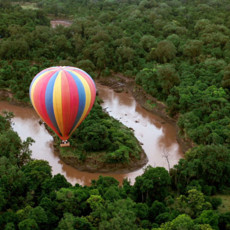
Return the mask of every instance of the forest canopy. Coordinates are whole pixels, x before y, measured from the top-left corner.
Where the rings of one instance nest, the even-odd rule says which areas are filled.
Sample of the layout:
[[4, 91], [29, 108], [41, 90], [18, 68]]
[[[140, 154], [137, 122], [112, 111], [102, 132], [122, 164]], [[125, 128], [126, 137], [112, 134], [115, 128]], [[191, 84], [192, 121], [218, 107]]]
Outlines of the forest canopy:
[[[133, 79], [149, 94], [166, 104], [168, 114], [177, 119], [181, 137], [194, 145], [170, 171], [160, 167], [148, 167], [141, 176], [137, 177], [133, 186], [126, 179], [121, 186], [114, 178], [101, 177], [90, 186], [70, 185], [62, 175], [52, 176], [50, 167], [46, 161], [31, 160], [29, 147], [32, 142], [30, 138], [23, 143], [10, 126], [10, 116], [0, 117], [0, 229], [7, 229], [160, 229], [230, 229], [230, 212], [222, 207], [229, 207], [230, 175], [230, 103], [229, 99], [230, 79], [230, 4], [228, 0], [197, 0], [193, 1], [175, 0], [135, 0], [111, 1], [66, 0], [20, 1], [0, 0], [0, 89], [12, 91], [17, 100], [28, 102], [28, 89], [33, 76], [44, 68], [56, 65], [71, 65], [84, 69], [94, 78], [111, 76], [115, 73], [121, 73], [126, 77]], [[52, 28], [49, 21], [55, 18], [63, 18], [71, 21], [72, 25], [68, 27], [59, 26]], [[104, 121], [97, 133], [104, 133], [104, 126], [109, 124]], [[83, 129], [77, 138], [87, 138]], [[225, 195], [227, 199], [223, 205], [221, 198]], [[99, 147], [108, 143], [98, 142]], [[87, 144], [82, 148], [88, 148]]]

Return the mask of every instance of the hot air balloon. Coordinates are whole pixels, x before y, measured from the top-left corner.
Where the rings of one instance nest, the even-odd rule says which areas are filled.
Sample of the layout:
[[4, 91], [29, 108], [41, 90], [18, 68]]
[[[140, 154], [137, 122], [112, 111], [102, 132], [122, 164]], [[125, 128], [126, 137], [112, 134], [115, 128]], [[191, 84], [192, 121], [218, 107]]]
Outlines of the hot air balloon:
[[58, 66], [45, 69], [36, 75], [32, 81], [30, 87], [30, 99], [34, 108], [42, 120], [59, 136], [62, 141], [61, 146], [69, 146], [68, 140], [71, 135], [86, 117], [90, 111], [94, 103], [96, 95], [96, 89], [95, 84], [91, 77], [83, 70], [73, 67]]

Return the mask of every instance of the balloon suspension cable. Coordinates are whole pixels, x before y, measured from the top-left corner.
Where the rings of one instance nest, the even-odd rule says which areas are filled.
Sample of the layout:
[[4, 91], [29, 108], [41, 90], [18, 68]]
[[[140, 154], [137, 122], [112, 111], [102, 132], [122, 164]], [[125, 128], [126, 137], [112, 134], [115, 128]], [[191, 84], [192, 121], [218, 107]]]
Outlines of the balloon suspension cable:
[[66, 147], [70, 146], [70, 142], [67, 141], [69, 140], [62, 140], [60, 146], [62, 147]]

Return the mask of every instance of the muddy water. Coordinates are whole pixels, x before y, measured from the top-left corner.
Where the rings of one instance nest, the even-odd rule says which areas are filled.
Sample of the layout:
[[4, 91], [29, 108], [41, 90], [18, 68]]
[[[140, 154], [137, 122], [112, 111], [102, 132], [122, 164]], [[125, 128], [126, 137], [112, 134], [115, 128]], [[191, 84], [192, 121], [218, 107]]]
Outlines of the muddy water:
[[[102, 105], [105, 110], [112, 116], [120, 121], [127, 126], [133, 129], [135, 135], [140, 142], [143, 143], [143, 148], [147, 155], [149, 160], [148, 164], [155, 166], [162, 166], [168, 169], [168, 164], [163, 153], [167, 153], [171, 168], [182, 157], [182, 153], [178, 144], [176, 141], [176, 132], [173, 126], [166, 124], [163, 120], [140, 107], [135, 101], [131, 95], [124, 93], [117, 94], [107, 87], [99, 85], [97, 85], [99, 96], [103, 99], [104, 103]], [[67, 165], [62, 161], [59, 158], [52, 145], [53, 139], [45, 129], [44, 125], [39, 125], [39, 118], [32, 108], [18, 106], [12, 105], [7, 102], [0, 101], [0, 111], [4, 110], [11, 111], [15, 114], [13, 121], [13, 129], [18, 133], [22, 140], [24, 140], [30, 136], [36, 141], [31, 147], [32, 153], [32, 158], [37, 159], [43, 159], [48, 161], [52, 168], [52, 171], [54, 175], [59, 173], [65, 176], [68, 181], [73, 184], [78, 183], [84, 185], [89, 185], [92, 179], [97, 179], [99, 175], [112, 176], [120, 182], [127, 177], [133, 182], [134, 182], [136, 176], [143, 174], [143, 169], [131, 173], [123, 174], [88, 173], [79, 171]]]
[[[102, 106], [109, 114], [115, 118], [120, 121], [128, 127], [132, 128], [137, 139], [143, 144], [142, 147], [147, 155], [149, 160], [148, 164], [154, 166], [162, 166], [168, 169], [169, 166], [171, 167], [177, 163], [182, 156], [182, 151], [176, 140], [176, 132], [175, 127], [167, 123], [162, 119], [151, 113], [142, 108], [134, 99], [131, 95], [124, 92], [122, 93], [115, 93], [113, 90], [101, 85], [96, 85], [99, 92], [99, 96], [103, 99], [104, 102]], [[130, 174], [128, 175], [132, 177], [135, 177], [143, 172], [143, 169]], [[169, 161], [169, 165], [167, 164], [166, 155]]]
[[73, 21], [63, 20], [51, 20], [50, 23], [52, 28], [54, 28], [58, 26], [59, 25], [63, 25], [61, 26], [67, 27], [71, 26], [72, 22]]

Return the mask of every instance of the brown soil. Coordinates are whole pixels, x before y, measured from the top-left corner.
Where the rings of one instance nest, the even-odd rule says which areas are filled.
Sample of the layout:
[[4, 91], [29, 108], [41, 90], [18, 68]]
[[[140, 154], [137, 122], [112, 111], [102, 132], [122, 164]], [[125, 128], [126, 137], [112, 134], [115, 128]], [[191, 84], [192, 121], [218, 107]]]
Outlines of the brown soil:
[[[155, 98], [145, 92], [142, 87], [136, 84], [134, 79], [125, 77], [121, 74], [114, 74], [113, 76], [104, 78], [99, 78], [99, 80], [98, 80], [100, 84], [105, 85], [111, 88], [116, 92], [130, 92], [138, 103], [144, 108], [154, 114], [162, 118], [165, 122], [170, 124], [174, 126], [177, 132], [177, 141], [181, 147], [183, 152], [185, 153], [186, 151], [194, 146], [194, 144], [192, 141], [183, 139], [179, 134], [179, 128], [177, 125], [178, 116], [174, 118], [170, 117], [167, 113], [167, 106], [163, 103], [159, 101]], [[150, 105], [152, 104], [156, 105], [153, 107]], [[147, 101], [149, 102], [151, 103], [147, 103]]]
[[23, 102], [19, 100], [17, 100], [14, 96], [13, 98], [13, 94], [10, 90], [4, 89], [0, 89], [0, 100], [4, 101], [8, 101], [10, 104], [15, 105], [27, 107], [31, 107], [32, 109], [32, 105], [28, 102]]
[[12, 93], [10, 91], [6, 90], [0, 90], [0, 100], [6, 100], [14, 98], [13, 97]]
[[81, 171], [85, 171], [95, 173], [122, 173], [127, 173], [138, 170], [146, 165], [148, 161], [146, 154], [145, 155], [144, 150], [141, 154], [140, 159], [130, 159], [129, 163], [122, 164], [122, 163], [116, 163], [111, 164], [102, 162], [101, 163], [99, 158], [99, 160], [97, 160], [93, 157], [89, 157], [83, 162], [79, 161], [77, 158], [71, 157], [63, 157], [59, 155], [62, 160], [67, 164]]
[[52, 28], [54, 28], [58, 26], [59, 25], [63, 25], [61, 26], [67, 27], [71, 26], [71, 25], [73, 22], [69, 20], [57, 19], [53, 20], [51, 20], [50, 23]]

